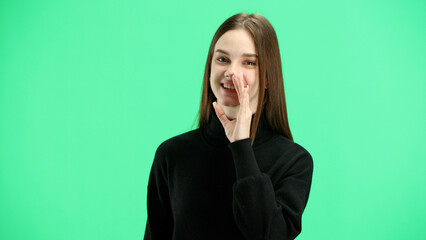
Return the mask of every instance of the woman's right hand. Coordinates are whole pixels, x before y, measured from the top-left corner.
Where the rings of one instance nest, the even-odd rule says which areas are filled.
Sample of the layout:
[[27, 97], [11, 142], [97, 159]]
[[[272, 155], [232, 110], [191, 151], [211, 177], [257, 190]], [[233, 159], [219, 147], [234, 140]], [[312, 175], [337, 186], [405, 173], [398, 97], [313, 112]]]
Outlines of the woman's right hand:
[[232, 120], [229, 120], [224, 111], [221, 105], [216, 102], [213, 102], [213, 106], [217, 116], [225, 130], [225, 133], [230, 142], [234, 142], [242, 139], [249, 138], [250, 134], [250, 127], [251, 123], [252, 115], [249, 104], [249, 85], [245, 83], [244, 77], [242, 71], [239, 78], [233, 74], [232, 80], [236, 89], [240, 105], [239, 106], [239, 110], [236, 119]]

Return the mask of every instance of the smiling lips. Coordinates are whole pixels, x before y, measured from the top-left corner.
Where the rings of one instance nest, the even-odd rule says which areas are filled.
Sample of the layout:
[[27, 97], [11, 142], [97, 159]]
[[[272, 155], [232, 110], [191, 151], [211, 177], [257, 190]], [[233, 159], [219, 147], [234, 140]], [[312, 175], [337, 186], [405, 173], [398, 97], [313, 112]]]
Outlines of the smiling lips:
[[235, 90], [235, 88], [233, 84], [231, 83], [223, 83], [222, 86], [227, 89]]
[[221, 83], [222, 90], [226, 93], [229, 94], [237, 94], [235, 87], [233, 84], [234, 83]]

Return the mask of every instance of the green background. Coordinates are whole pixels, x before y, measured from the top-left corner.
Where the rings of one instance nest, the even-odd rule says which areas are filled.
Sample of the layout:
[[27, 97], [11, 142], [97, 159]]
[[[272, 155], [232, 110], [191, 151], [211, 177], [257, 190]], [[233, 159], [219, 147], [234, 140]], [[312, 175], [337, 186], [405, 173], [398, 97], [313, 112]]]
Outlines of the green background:
[[314, 157], [314, 174], [311, 195], [303, 219], [303, 230], [298, 239], [425, 239], [426, 106], [426, 4], [425, 0], [411, 1], [328, 0], [320, 1], [168, 1], [70, 1], [10, 1], [0, 0], [0, 240], [43, 239], [143, 239], [146, 219], [146, 196], [148, 176], [156, 148], [164, 140], [192, 129], [198, 113], [203, 71], [209, 45], [215, 31], [225, 19], [238, 12], [259, 13], [267, 17], [276, 29], [282, 56], [289, 121], [295, 141], [305, 147]]

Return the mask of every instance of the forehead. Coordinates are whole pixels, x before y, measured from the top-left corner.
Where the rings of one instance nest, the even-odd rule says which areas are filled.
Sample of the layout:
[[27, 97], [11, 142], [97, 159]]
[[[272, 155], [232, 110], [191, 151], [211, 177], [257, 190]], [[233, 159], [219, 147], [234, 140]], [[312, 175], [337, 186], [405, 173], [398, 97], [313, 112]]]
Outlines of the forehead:
[[234, 30], [230, 30], [224, 33], [218, 40], [215, 46], [214, 52], [218, 49], [224, 50], [232, 55], [240, 55], [244, 53], [257, 53], [253, 39], [251, 35], [247, 30], [241, 29]]

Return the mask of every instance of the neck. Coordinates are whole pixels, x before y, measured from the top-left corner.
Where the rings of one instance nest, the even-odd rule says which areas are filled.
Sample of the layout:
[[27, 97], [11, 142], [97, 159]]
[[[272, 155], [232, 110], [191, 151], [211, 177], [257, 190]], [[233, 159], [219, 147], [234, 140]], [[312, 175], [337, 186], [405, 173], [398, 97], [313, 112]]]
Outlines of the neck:
[[239, 105], [237, 106], [222, 106], [223, 109], [228, 119], [232, 120], [237, 118], [237, 116], [239, 109]]

